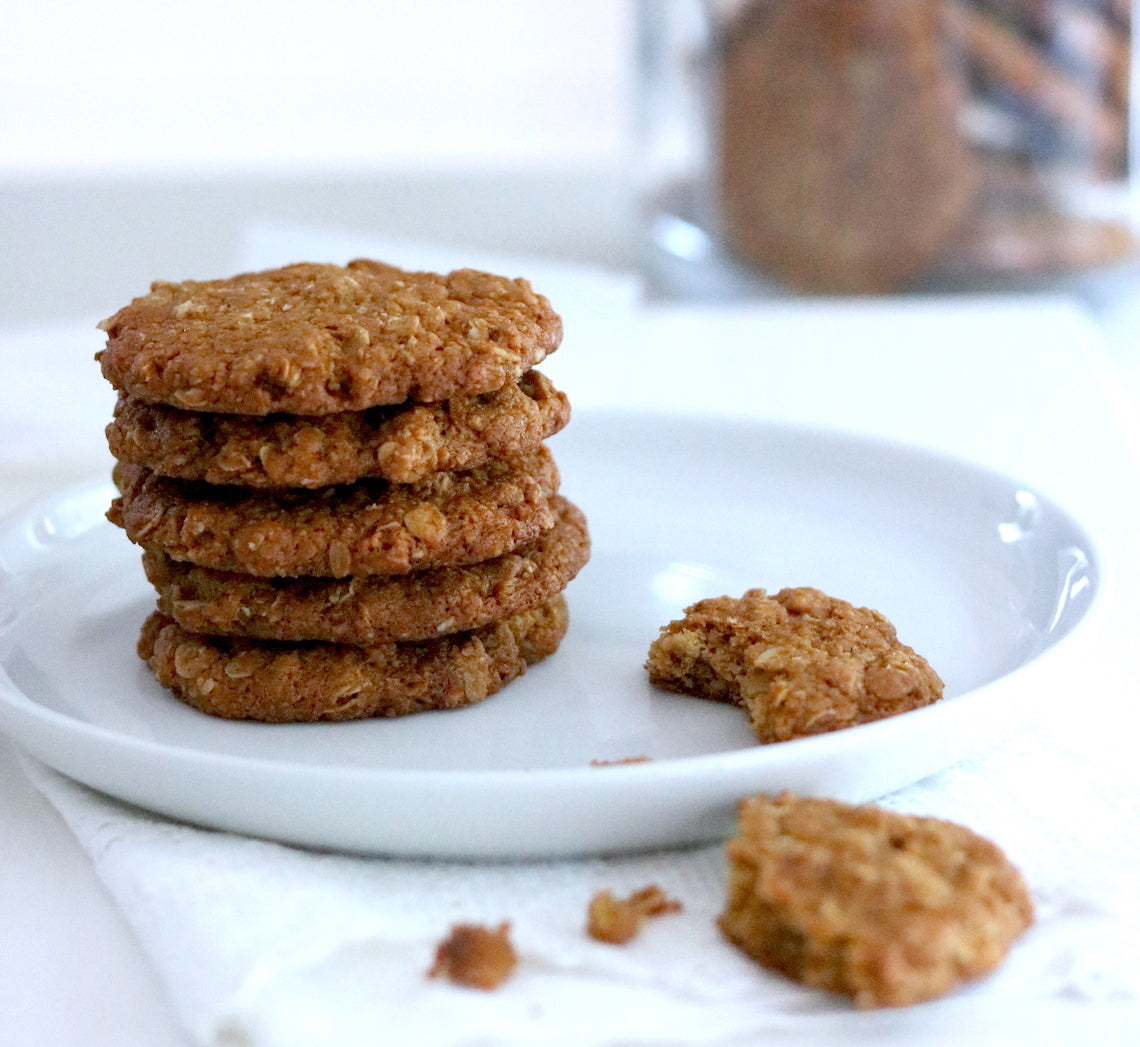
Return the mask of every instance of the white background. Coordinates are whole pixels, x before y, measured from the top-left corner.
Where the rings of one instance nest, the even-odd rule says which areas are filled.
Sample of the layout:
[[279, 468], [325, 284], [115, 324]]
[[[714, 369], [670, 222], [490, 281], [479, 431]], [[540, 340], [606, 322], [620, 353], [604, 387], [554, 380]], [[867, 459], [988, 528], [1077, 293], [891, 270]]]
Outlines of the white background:
[[157, 4], [148, 0], [5, 0], [0, 18], [0, 257], [0, 326], [95, 321], [145, 290], [153, 279], [209, 278], [232, 270], [244, 230], [254, 223], [299, 223], [577, 261], [623, 265], [632, 262], [634, 234], [632, 166], [636, 56], [633, 0], [329, 0], [321, 5], [290, 0], [200, 0]]
[[7, 176], [244, 170], [390, 170], [454, 164], [491, 167], [613, 162], [625, 146], [628, 128], [627, 87], [633, 65], [632, 10], [627, 0], [330, 0], [317, 4], [295, 0], [104, 0], [5, 0], [0, 45], [0, 170]]

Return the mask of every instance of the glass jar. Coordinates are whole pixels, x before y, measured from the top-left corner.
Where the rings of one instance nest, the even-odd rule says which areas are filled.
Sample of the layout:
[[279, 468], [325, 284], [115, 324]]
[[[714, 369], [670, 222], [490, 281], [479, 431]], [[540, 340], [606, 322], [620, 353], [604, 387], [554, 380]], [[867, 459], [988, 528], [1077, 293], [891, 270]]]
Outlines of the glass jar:
[[670, 296], [720, 298], [791, 292], [845, 295], [1038, 287], [1128, 268], [1137, 256], [1137, 209], [1130, 162], [1131, 0], [641, 0], [639, 8], [641, 146], [647, 277], [652, 291]]

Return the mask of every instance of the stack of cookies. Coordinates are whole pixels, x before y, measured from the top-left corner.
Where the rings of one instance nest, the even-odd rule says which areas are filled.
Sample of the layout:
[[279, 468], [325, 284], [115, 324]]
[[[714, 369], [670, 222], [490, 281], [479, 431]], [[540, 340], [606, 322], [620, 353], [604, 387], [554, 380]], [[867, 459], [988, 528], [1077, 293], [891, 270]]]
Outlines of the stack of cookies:
[[559, 494], [559, 473], [545, 441], [568, 423], [569, 402], [535, 367], [561, 341], [561, 318], [527, 282], [464, 269], [445, 275], [411, 272], [365, 259], [343, 266], [302, 264], [215, 281], [158, 284], [101, 324], [108, 341], [96, 359], [120, 396], [108, 434], [118, 493], [107, 516], [143, 549], [143, 567], [159, 598], [138, 639], [138, 652], [164, 686], [195, 708], [218, 716], [276, 722], [391, 716], [478, 703], [557, 649], [568, 624], [563, 591], [590, 555], [583, 513]]

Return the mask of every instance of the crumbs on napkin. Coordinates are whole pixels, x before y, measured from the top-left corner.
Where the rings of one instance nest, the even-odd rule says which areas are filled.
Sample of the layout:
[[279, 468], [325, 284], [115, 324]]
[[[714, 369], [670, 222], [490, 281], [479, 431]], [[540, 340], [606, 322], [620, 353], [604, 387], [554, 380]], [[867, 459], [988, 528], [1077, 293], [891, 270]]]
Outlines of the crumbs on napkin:
[[681, 903], [668, 897], [658, 885], [654, 884], [641, 889], [624, 898], [619, 898], [607, 890], [600, 891], [593, 896], [587, 910], [587, 934], [596, 940], [611, 944], [624, 944], [636, 937], [646, 920], [682, 910]]
[[493, 928], [472, 924], [454, 924], [449, 934], [437, 947], [433, 963], [427, 974], [429, 978], [445, 977], [454, 984], [488, 991], [496, 989], [512, 975], [517, 962], [517, 955], [510, 937], [510, 922], [504, 922]]

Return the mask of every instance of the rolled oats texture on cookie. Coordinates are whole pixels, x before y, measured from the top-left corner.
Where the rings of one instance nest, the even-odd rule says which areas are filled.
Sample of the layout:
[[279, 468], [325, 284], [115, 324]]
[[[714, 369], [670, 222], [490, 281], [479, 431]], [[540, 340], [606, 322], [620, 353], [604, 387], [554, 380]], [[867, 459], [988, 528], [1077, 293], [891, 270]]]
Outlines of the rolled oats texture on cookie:
[[772, 596], [762, 589], [751, 589], [738, 598], [726, 596], [705, 599], [687, 608], [683, 617], [664, 626], [650, 648], [647, 663], [650, 681], [665, 690], [741, 705], [760, 743], [773, 743], [842, 729], [926, 706], [942, 698], [943, 682], [925, 659], [899, 640], [893, 625], [879, 611], [858, 607], [810, 587], [786, 588]]
[[367, 647], [321, 643], [287, 643], [191, 634], [157, 611], [143, 623], [137, 651], [160, 683], [186, 704], [217, 717], [273, 723], [291, 723], [403, 716], [424, 711], [454, 709], [482, 702], [558, 649], [568, 625], [568, 608], [562, 594], [540, 606], [480, 629], [416, 643], [386, 643]]
[[514, 460], [497, 461], [463, 474], [437, 473], [416, 484], [396, 485], [365, 479], [351, 485], [314, 490], [249, 488], [209, 485], [157, 476], [139, 467], [120, 464], [114, 468], [120, 492], [107, 515], [136, 543], [201, 566], [267, 577], [319, 576], [340, 577], [374, 574], [397, 574], [428, 567], [473, 563], [506, 553], [539, 536], [555, 524], [552, 502], [558, 490], [560, 475], [548, 448], [541, 446], [533, 453]]
[[253, 487], [321, 487], [375, 477], [397, 483], [415, 483], [434, 473], [465, 471], [485, 465], [492, 459], [516, 457], [532, 451], [567, 425], [571, 411], [568, 398], [535, 369], [487, 394], [457, 394], [449, 399], [428, 404], [408, 403], [318, 416], [279, 414], [256, 416], [182, 410], [120, 393], [106, 436], [114, 458], [174, 478]]
[[472, 630], [530, 609], [563, 591], [589, 558], [590, 541], [584, 513], [566, 499], [554, 499], [557, 520], [552, 528], [516, 550], [474, 564], [424, 569], [404, 574], [327, 578], [317, 577], [269, 578], [199, 567], [151, 548], [143, 551], [143, 567], [158, 596], [158, 608], [189, 632], [291, 641], [317, 640], [367, 646], [379, 643], [424, 640], [452, 633]]
[[406, 401], [435, 402], [460, 393], [485, 394], [516, 380], [558, 347], [562, 334], [561, 318], [527, 281], [466, 269], [446, 274], [411, 272], [377, 261], [358, 259], [345, 266], [305, 263], [209, 281], [160, 282], [100, 324], [108, 339], [97, 359], [112, 386], [135, 397], [188, 410], [260, 415], [282, 412], [304, 415], [353, 411]]
[[1033, 906], [1024, 878], [997, 845], [961, 824], [786, 793], [748, 798], [741, 807], [737, 832], [726, 848], [730, 871], [725, 906], [718, 923], [726, 938], [760, 963], [812, 987], [849, 995], [860, 1009], [907, 1006], [945, 995], [962, 982], [989, 973], [1003, 961], [1012, 943], [1033, 921]]

